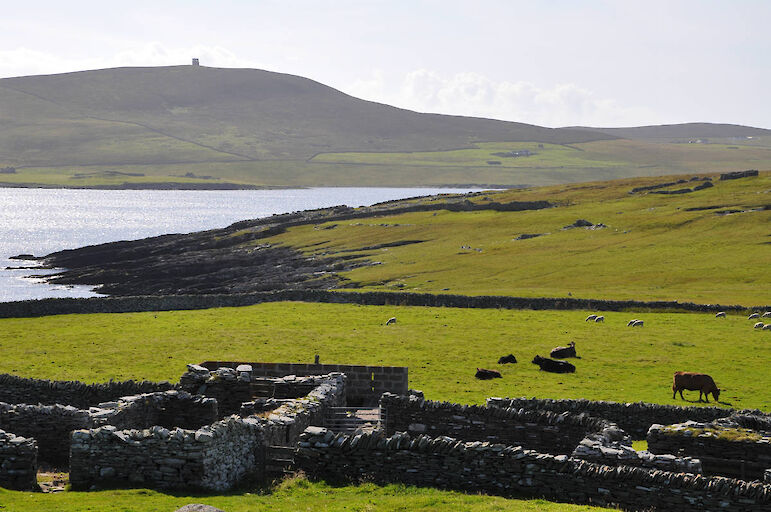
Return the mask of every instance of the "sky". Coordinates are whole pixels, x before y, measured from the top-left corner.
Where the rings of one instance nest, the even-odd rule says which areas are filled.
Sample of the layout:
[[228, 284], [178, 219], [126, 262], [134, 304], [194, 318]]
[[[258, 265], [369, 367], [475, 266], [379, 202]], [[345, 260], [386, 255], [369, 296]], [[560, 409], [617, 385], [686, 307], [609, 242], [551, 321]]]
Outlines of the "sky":
[[157, 66], [187, 64], [196, 56], [204, 66], [257, 68], [307, 77], [358, 97], [419, 111], [494, 118], [548, 126], [632, 126], [689, 122], [723, 122], [771, 128], [771, 1], [765, 0], [603, 0], [503, 0], [499, 1], [407, 0], [262, 1], [258, 0], [133, 0], [129, 2], [38, 0], [34, 2], [4, 2], [0, 22], [0, 77], [58, 73], [121, 66]]

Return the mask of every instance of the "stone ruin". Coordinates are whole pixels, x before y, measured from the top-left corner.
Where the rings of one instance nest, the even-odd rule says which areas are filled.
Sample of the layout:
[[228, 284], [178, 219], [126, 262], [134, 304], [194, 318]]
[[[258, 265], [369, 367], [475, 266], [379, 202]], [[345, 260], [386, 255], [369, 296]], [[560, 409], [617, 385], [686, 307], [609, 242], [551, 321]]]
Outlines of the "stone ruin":
[[[759, 411], [586, 401], [492, 398], [483, 406], [428, 401], [420, 393], [407, 390], [407, 368], [267, 363], [211, 362], [189, 366], [179, 383], [117, 382], [96, 385], [45, 381], [0, 375], [0, 486], [15, 489], [36, 489], [37, 464], [69, 469], [72, 489], [137, 486], [164, 489], [194, 489], [222, 492], [249, 481], [267, 481], [271, 460], [281, 453], [312, 478], [345, 481], [395, 482], [507, 496], [530, 496], [579, 503], [616, 506], [626, 510], [768, 510], [771, 506], [771, 416]], [[328, 428], [328, 411], [355, 403], [354, 412], [372, 404], [375, 396], [382, 420], [375, 429], [344, 431]], [[649, 451], [634, 451], [631, 439], [648, 438]]]

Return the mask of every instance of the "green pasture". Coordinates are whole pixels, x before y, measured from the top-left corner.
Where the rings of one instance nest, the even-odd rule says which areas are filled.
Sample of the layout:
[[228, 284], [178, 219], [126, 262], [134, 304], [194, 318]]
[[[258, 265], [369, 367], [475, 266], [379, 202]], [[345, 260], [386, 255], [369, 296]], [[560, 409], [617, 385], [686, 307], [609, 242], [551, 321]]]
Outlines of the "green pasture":
[[[425, 166], [496, 167], [504, 176], [517, 169], [546, 170], [558, 169], [567, 174], [573, 169], [589, 168], [601, 170], [609, 168], [621, 173], [616, 177], [633, 176], [629, 171], [637, 167], [639, 175], [649, 174], [640, 169], [656, 169], [658, 174], [672, 174], [676, 172], [714, 172], [737, 165], [743, 168], [771, 168], [771, 147], [762, 139], [750, 144], [689, 144], [680, 144], [620, 139], [572, 144], [542, 144], [534, 142], [491, 142], [475, 144], [475, 148], [444, 151], [410, 152], [391, 153], [377, 152], [322, 153], [313, 158], [311, 162], [394, 166]], [[533, 154], [529, 156], [508, 157], [495, 154], [528, 149]]]
[[228, 512], [287, 511], [413, 511], [445, 511], [449, 510], [483, 512], [503, 511], [520, 512], [576, 512], [605, 510], [595, 507], [551, 503], [544, 500], [520, 500], [478, 495], [469, 495], [456, 492], [396, 485], [379, 486], [368, 484], [341, 487], [311, 482], [302, 477], [284, 482], [273, 490], [257, 489], [219, 496], [206, 496], [178, 493], [174, 494], [142, 489], [87, 492], [68, 492], [49, 494], [8, 491], [0, 488], [0, 506], [12, 512], [38, 512], [44, 510], [63, 512], [170, 512], [188, 503], [201, 503], [217, 507]]
[[[187, 363], [214, 360], [309, 362], [319, 353], [322, 363], [409, 366], [411, 388], [424, 390], [428, 399], [481, 404], [488, 396], [527, 396], [684, 404], [671, 396], [671, 375], [677, 370], [708, 372], [725, 391], [720, 398], [733, 407], [771, 409], [771, 398], [767, 393], [771, 380], [766, 368], [771, 352], [771, 332], [753, 329], [753, 322], [741, 314], [718, 320], [711, 314], [632, 312], [605, 312], [605, 323], [584, 322], [588, 311], [550, 311], [372, 306], [288, 302], [264, 304], [241, 308], [119, 314], [62, 315], [32, 319], [0, 319], [0, 372], [30, 377], [97, 382], [118, 379], [178, 380]], [[536, 354], [547, 356], [551, 348], [575, 341], [579, 356], [576, 374], [558, 375], [541, 372], [530, 362]], [[474, 378], [475, 367], [499, 368], [504, 378], [481, 382]], [[498, 357], [513, 353], [520, 363], [498, 367]], [[626, 325], [631, 318], [643, 319], [646, 326], [634, 329]], [[383, 325], [393, 315], [399, 320], [395, 326]]]
[[[216, 177], [220, 181], [271, 187], [337, 186], [426, 186], [476, 184], [504, 186], [525, 185], [533, 186], [673, 174], [771, 168], [771, 137], [734, 144], [681, 144], [619, 139], [566, 145], [529, 142], [499, 142], [477, 143], [466, 149], [421, 152], [321, 153], [310, 159], [276, 158], [251, 160], [152, 132], [110, 137], [112, 125], [101, 126], [97, 121], [89, 121], [87, 127], [65, 125], [56, 128], [50, 136], [51, 144], [72, 144], [80, 149], [66, 153], [53, 164], [49, 155], [35, 159], [37, 149], [20, 146], [20, 154], [31, 153], [17, 173], [0, 175], [0, 181], [5, 182], [68, 187], [85, 187], [112, 184], [172, 181], [214, 183], [218, 180], [187, 180], [175, 177], [189, 173]], [[524, 149], [532, 150], [535, 155], [526, 157], [498, 157], [494, 153]], [[143, 173], [147, 178], [124, 176], [114, 179], [101, 173], [111, 170], [126, 173]], [[206, 142], [219, 147], [228, 146], [227, 133], [217, 135], [221, 140]], [[94, 175], [89, 181], [74, 177], [85, 172]], [[14, 164], [15, 160], [4, 161], [0, 157], [0, 167]], [[501, 164], [491, 165], [487, 161], [497, 161]]]
[[[683, 176], [597, 182], [491, 193], [473, 198], [477, 202], [547, 200], [560, 206], [536, 211], [510, 212], [482, 211], [455, 213], [446, 211], [414, 213], [295, 227], [266, 241], [296, 247], [315, 257], [357, 256], [368, 265], [341, 274], [351, 282], [343, 285], [355, 289], [491, 295], [566, 297], [631, 300], [671, 300], [752, 306], [771, 304], [767, 275], [771, 264], [771, 173], [765, 171], [759, 177], [728, 181], [713, 180], [715, 187], [682, 195], [630, 194], [631, 188], [677, 180]], [[601, 229], [562, 229], [580, 219], [608, 226]], [[407, 245], [372, 249], [365, 248], [402, 241], [421, 241]], [[517, 240], [521, 234], [545, 234], [536, 238]], [[669, 186], [673, 189], [691, 187], [698, 182]], [[725, 215], [717, 214], [731, 209], [739, 212]]]
[[[177, 380], [189, 362], [225, 360], [308, 362], [318, 353], [322, 362], [409, 366], [411, 387], [424, 390], [428, 399], [480, 404], [488, 396], [525, 396], [598, 399], [692, 405], [698, 396], [686, 391], [687, 403], [671, 397], [671, 374], [678, 369], [709, 372], [723, 390], [721, 406], [771, 409], [768, 391], [771, 380], [766, 367], [771, 351], [771, 332], [752, 329], [752, 322], [737, 314], [720, 320], [709, 314], [630, 312], [605, 312], [605, 323], [584, 322], [587, 311], [494, 310], [294, 303], [290, 302], [211, 310], [53, 316], [33, 319], [0, 319], [0, 371], [30, 377], [101, 382], [111, 379]], [[15, 511], [170, 511], [186, 503], [203, 502], [230, 511], [269, 510], [446, 510], [579, 511], [593, 508], [531, 500], [506, 499], [392, 485], [381, 487], [369, 485], [337, 487], [299, 479], [282, 484], [275, 490], [249, 489], [222, 496], [195, 496], [164, 493], [142, 489], [48, 494], [0, 491], [0, 505]], [[535, 354], [546, 355], [552, 347], [575, 341], [580, 359], [574, 360], [576, 374], [546, 374], [529, 362]], [[473, 377], [476, 366], [500, 369], [504, 378], [480, 382]], [[519, 363], [499, 367], [497, 358], [511, 352], [517, 356]], [[644, 320], [644, 328], [625, 327], [632, 317]], [[385, 319], [397, 316], [397, 325], [384, 326]]]

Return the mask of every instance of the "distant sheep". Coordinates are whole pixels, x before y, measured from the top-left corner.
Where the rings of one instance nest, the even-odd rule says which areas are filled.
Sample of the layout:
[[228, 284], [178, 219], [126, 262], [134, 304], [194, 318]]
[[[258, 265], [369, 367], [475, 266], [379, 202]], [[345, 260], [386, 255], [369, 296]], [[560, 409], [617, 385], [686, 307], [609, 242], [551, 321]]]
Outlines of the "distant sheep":
[[397, 321], [396, 317], [390, 317], [385, 324], [386, 325], [391, 325], [396, 323]]
[[633, 319], [628, 322], [627, 326], [633, 326], [636, 322], [640, 321], [637, 319]]
[[756, 312], [751, 314], [748, 317], [748, 319], [755, 319], [760, 317], [760, 314]]
[[577, 357], [575, 349], [575, 342], [570, 342], [567, 347], [557, 347], [551, 350], [550, 357], [560, 359], [572, 357], [576, 358]]
[[762, 317], [765, 318], [771, 317], [771, 311], [768, 311], [763, 313]]
[[562, 361], [558, 361], [546, 358], [536, 355], [532, 362], [533, 364], [537, 364], [541, 371], [545, 371], [555, 373], [575, 373], [576, 367], [568, 362]]
[[510, 355], [500, 357], [498, 361], [498, 364], [502, 364], [517, 363], [516, 357], [512, 354], [508, 354]]
[[757, 329], [763, 329], [765, 326], [763, 322], [758, 322], [754, 324], [754, 328]]
[[722, 312], [718, 312], [715, 316], [717, 318], [724, 318], [726, 317], [726, 313], [721, 311]]
[[589, 315], [585, 320], [585, 322], [592, 321], [596, 321], [597, 315], [591, 314], [593, 315]]
[[502, 378], [501, 373], [495, 370], [490, 370], [481, 368], [477, 368], [475, 376], [477, 379], [484, 380], [488, 380], [496, 378]]
[[598, 323], [604, 322], [605, 317], [603, 316], [598, 316], [595, 318], [595, 322]]
[[762, 329], [765, 330], [771, 330], [771, 324], [765, 324]]
[[642, 320], [636, 320], [632, 325], [632, 327], [643, 327], [644, 325], [644, 321]]

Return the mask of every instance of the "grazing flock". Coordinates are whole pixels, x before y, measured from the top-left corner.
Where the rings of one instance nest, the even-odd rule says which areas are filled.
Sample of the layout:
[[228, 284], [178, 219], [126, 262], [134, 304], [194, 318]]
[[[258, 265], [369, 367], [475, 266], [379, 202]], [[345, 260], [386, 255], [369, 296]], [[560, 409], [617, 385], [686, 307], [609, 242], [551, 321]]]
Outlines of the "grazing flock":
[[[673, 400], [679, 392], [680, 398], [684, 400], [683, 390], [699, 391], [699, 402], [705, 401], [709, 404], [709, 397], [711, 393], [715, 401], [719, 401], [720, 390], [711, 376], [703, 373], [687, 372], [678, 371], [674, 373], [672, 382]], [[556, 373], [575, 373], [577, 367], [569, 362], [558, 359], [573, 358], [580, 359], [576, 352], [575, 342], [571, 342], [565, 347], [556, 347], [551, 350], [549, 359], [536, 354], [531, 363], [538, 365], [541, 371]], [[500, 371], [477, 368], [476, 377], [480, 379], [502, 378]], [[771, 310], [763, 313], [754, 312], [748, 316], [749, 320], [764, 318], [771, 318]], [[605, 319], [602, 315], [592, 314], [586, 317], [585, 322], [603, 323]], [[512, 354], [499, 358], [498, 364], [517, 363], [516, 357]], [[635, 318], [628, 321], [627, 327], [644, 327], [644, 321]], [[771, 324], [759, 321], [754, 324], [755, 329], [771, 330]], [[715, 318], [726, 318], [726, 312], [716, 312]]]
[[[699, 391], [699, 402], [705, 401], [709, 404], [709, 394], [713, 395], [715, 402], [719, 400], [720, 390], [715, 383], [713, 378], [707, 374], [679, 371], [674, 373], [672, 387], [674, 400], [678, 392], [683, 400], [683, 390]], [[570, 342], [566, 347], [560, 346], [553, 348], [550, 352], [550, 359], [536, 354], [531, 363], [539, 366], [540, 371], [555, 373], [575, 373], [577, 366], [559, 359], [573, 358], [580, 359], [576, 352], [575, 342]], [[500, 371], [481, 368], [476, 368], [475, 378], [482, 380], [487, 380], [503, 377]], [[516, 358], [512, 353], [499, 358], [498, 364], [513, 364], [518, 362]], [[771, 310], [763, 313], [754, 312], [748, 316], [749, 320], [764, 318], [771, 318]], [[585, 322], [603, 323], [605, 319], [602, 315], [592, 314], [586, 317]], [[632, 319], [627, 323], [627, 327], [644, 327], [644, 321], [637, 319]], [[754, 329], [771, 330], [771, 323], [767, 324], [762, 321], [754, 323]], [[726, 318], [726, 312], [722, 311], [715, 314], [715, 318]], [[385, 325], [392, 325], [396, 323], [396, 317], [389, 318]]]

